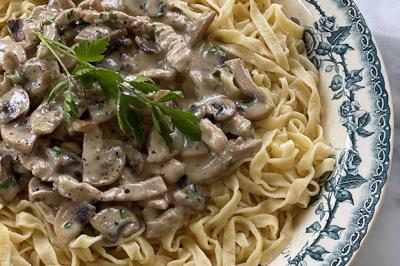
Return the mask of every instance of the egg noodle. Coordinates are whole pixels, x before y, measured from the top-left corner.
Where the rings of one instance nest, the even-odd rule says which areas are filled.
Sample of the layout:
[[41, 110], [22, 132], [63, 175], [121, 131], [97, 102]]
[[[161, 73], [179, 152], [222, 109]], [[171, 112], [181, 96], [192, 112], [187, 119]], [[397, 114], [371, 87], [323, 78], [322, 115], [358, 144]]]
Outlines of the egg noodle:
[[[217, 12], [217, 16], [209, 29], [209, 39], [220, 42], [227, 53], [232, 57], [240, 57], [245, 63], [255, 81], [275, 107], [271, 116], [257, 123], [256, 136], [263, 140], [262, 149], [252, 158], [248, 158], [237, 163], [235, 173], [221, 182], [213, 185], [210, 194], [211, 198], [206, 211], [195, 216], [183, 226], [156, 240], [149, 240], [141, 236], [113, 248], [104, 247], [101, 236], [94, 237], [82, 234], [67, 247], [58, 243], [53, 228], [55, 212], [42, 203], [32, 203], [21, 196], [6, 206], [0, 206], [0, 265], [193, 265], [201, 266], [212, 265], [266, 265], [279, 255], [291, 240], [293, 233], [293, 220], [302, 209], [306, 208], [311, 198], [319, 192], [318, 178], [334, 169], [333, 149], [325, 143], [323, 130], [320, 124], [321, 105], [318, 90], [318, 72], [313, 65], [302, 53], [304, 46], [302, 40], [303, 28], [292, 21], [283, 13], [282, 7], [267, 0], [194, 0], [190, 1], [170, 0], [170, 4], [193, 20], [211, 9]], [[34, 1], [0, 0], [0, 27], [5, 34], [4, 23], [10, 18], [25, 16], [40, 2]]]

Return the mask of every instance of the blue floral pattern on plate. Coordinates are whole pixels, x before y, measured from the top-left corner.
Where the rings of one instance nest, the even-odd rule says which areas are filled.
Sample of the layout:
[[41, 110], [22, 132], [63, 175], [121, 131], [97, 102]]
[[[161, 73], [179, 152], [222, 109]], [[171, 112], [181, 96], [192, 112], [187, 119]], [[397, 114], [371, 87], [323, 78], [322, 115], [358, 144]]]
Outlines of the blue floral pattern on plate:
[[[311, 27], [306, 27], [304, 35], [305, 48], [308, 57], [317, 68], [332, 79], [329, 86], [332, 95], [331, 100], [339, 102], [338, 114], [340, 118], [341, 125], [345, 128], [350, 144], [341, 151], [335, 171], [321, 180], [323, 188], [317, 197], [312, 202], [316, 207], [314, 212], [316, 216], [313, 222], [306, 227], [305, 232], [309, 240], [305, 244], [298, 252], [292, 252], [288, 247], [282, 254], [290, 266], [325, 265], [344, 265], [348, 263], [358, 248], [367, 231], [373, 216], [388, 174], [390, 154], [390, 144], [391, 132], [389, 96], [385, 89], [385, 80], [382, 73], [380, 60], [371, 35], [365, 22], [354, 3], [350, 0], [336, 0], [339, 7], [346, 10], [352, 23], [348, 25], [339, 25], [336, 16], [330, 16], [321, 6], [324, 1], [310, 0], [304, 0], [319, 13], [320, 17]], [[345, 204], [354, 204], [353, 191], [368, 184], [370, 193], [361, 208], [354, 206], [353, 211], [357, 213], [356, 218], [353, 222], [357, 225], [355, 231], [335, 224], [338, 210]], [[367, 138], [376, 138], [376, 149], [377, 165], [370, 181], [359, 173], [359, 167], [364, 163], [359, 152], [358, 143]], [[363, 50], [367, 58], [366, 64], [371, 64], [369, 74], [365, 68], [355, 69], [350, 69], [347, 59], [348, 54], [355, 50], [347, 40], [354, 30], [361, 33]], [[363, 82], [366, 75], [370, 78], [374, 92], [378, 96], [374, 114], [364, 109], [357, 96], [358, 92], [366, 88]], [[369, 126], [372, 120], [370, 116], [376, 116], [380, 130], [371, 130]], [[334, 245], [325, 245], [326, 241], [337, 241]]]

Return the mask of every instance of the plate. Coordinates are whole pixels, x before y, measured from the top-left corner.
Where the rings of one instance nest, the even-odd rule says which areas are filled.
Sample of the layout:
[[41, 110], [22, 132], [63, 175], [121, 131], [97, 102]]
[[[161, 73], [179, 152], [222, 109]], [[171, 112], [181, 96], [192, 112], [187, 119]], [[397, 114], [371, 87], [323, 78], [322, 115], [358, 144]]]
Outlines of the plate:
[[275, 2], [283, 5], [285, 13], [295, 21], [305, 27], [304, 41], [307, 55], [320, 72], [320, 91], [323, 109], [322, 123], [329, 142], [336, 151], [337, 165], [335, 171], [321, 182], [322, 189], [318, 196], [313, 199], [309, 208], [297, 217], [293, 239], [288, 246], [270, 265], [304, 266], [309, 265], [345, 265], [351, 263], [366, 237], [381, 205], [387, 179], [389, 174], [393, 140], [393, 120], [390, 87], [380, 52], [360, 11], [352, 0], [276, 0]]

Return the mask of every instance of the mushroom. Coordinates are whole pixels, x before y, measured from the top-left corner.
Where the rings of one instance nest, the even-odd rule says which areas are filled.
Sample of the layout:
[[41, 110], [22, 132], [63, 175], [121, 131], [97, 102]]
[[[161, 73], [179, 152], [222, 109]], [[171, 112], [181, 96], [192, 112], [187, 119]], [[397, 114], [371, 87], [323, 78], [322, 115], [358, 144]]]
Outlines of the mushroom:
[[7, 47], [3, 55], [2, 62], [3, 60], [3, 69], [7, 72], [13, 72], [17, 70], [20, 66], [22, 64], [26, 62], [27, 58], [26, 52], [25, 51], [22, 46], [16, 43], [15, 43]]
[[61, 195], [54, 191], [52, 187], [44, 182], [42, 182], [39, 178], [35, 177], [32, 177], [29, 182], [28, 186], [29, 200], [33, 202], [40, 201], [42, 201], [49, 205], [54, 207], [58, 207], [64, 199]]
[[227, 96], [219, 95], [214, 95], [204, 100], [204, 103], [206, 107], [206, 114], [213, 117], [216, 121], [224, 121], [230, 118], [235, 114], [236, 110], [236, 106], [234, 102], [226, 97]]
[[100, 187], [112, 184], [114, 182], [121, 176], [125, 163], [125, 153], [121, 147], [108, 141], [103, 141], [103, 131], [98, 127], [96, 127], [84, 135], [82, 159], [83, 161], [83, 181], [88, 183], [96, 187]]
[[170, 150], [166, 145], [163, 139], [162, 138], [154, 128], [150, 134], [150, 138], [148, 146], [148, 159], [147, 157], [148, 162], [153, 163], [159, 163], [170, 159], [176, 155], [176, 151], [170, 151]]
[[116, 113], [116, 105], [114, 101], [110, 100], [105, 100], [103, 101], [96, 101], [95, 103], [91, 103], [88, 108], [89, 113], [91, 118], [91, 121], [98, 123], [102, 123], [108, 121], [114, 117], [115, 117]]
[[75, 38], [75, 42], [86, 41], [94, 41], [100, 38], [105, 38], [110, 39], [111, 34], [111, 30], [108, 26], [102, 25], [89, 25], [80, 31], [78, 35]]
[[166, 3], [162, 0], [147, 0], [145, 5], [145, 9], [150, 18], [158, 18], [163, 16], [165, 12], [166, 6], [167, 8], [167, 3]]
[[20, 42], [24, 40], [24, 34], [23, 30], [24, 24], [23, 19], [11, 19], [7, 21], [7, 24], [9, 32], [12, 37], [16, 42]]
[[75, 132], [83, 133], [87, 133], [93, 129], [97, 126], [97, 123], [92, 121], [81, 120], [77, 119], [78, 120], [74, 120], [71, 125], [71, 130]]
[[161, 50], [161, 48], [155, 43], [146, 39], [141, 36], [135, 36], [135, 38], [134, 39], [140, 50], [147, 54], [159, 54]]
[[202, 141], [206, 144], [213, 150], [216, 152], [222, 152], [227, 144], [228, 140], [226, 136], [220, 128], [213, 124], [210, 120], [206, 118], [207, 119], [202, 119], [199, 124], [199, 127], [201, 131], [202, 135]]
[[201, 141], [194, 141], [187, 139], [185, 139], [185, 142], [183, 148], [181, 152], [181, 156], [185, 158], [197, 157], [205, 155], [209, 152], [205, 144]]
[[38, 137], [38, 136], [32, 133], [30, 125], [27, 124], [26, 120], [19, 120], [14, 122], [3, 125], [1, 129], [1, 136], [3, 140], [25, 154], [29, 154], [32, 150]]
[[159, 210], [165, 210], [167, 209], [169, 204], [168, 203], [166, 200], [167, 199], [161, 198], [159, 196], [159, 198], [147, 200], [145, 204], [147, 206], [150, 208], [156, 209]]
[[46, 99], [34, 110], [28, 119], [28, 123], [31, 127], [32, 133], [39, 136], [43, 135], [47, 135], [55, 131], [56, 128], [61, 125], [64, 119], [64, 113], [62, 105], [57, 101], [53, 99], [50, 103]]
[[16, 179], [14, 173], [12, 169], [12, 157], [8, 155], [4, 155], [6, 156], [0, 156], [0, 203], [4, 205], [5, 204], [13, 200], [17, 195], [21, 189], [20, 185]]
[[136, 215], [131, 212], [128, 208], [121, 206], [115, 206], [111, 207], [105, 208], [99, 211], [94, 217], [90, 219], [90, 223], [94, 229], [100, 233], [109, 241], [115, 243], [121, 238], [127, 238], [136, 232], [140, 229], [140, 222]]
[[204, 13], [193, 23], [189, 26], [187, 34], [187, 40], [188, 44], [192, 47], [199, 43], [205, 37], [207, 30], [213, 21], [217, 13], [213, 11], [209, 11], [211, 12]]
[[184, 212], [181, 207], [174, 207], [176, 208], [171, 208], [163, 212], [161, 215], [154, 219], [147, 221], [146, 226], [146, 238], [156, 238], [164, 235], [168, 233], [172, 230], [176, 228], [180, 228], [183, 224]]
[[145, 200], [162, 195], [168, 190], [161, 176], [157, 176], [135, 183], [126, 183], [118, 187], [114, 187], [110, 189], [103, 192], [101, 199], [103, 201], [138, 201]]
[[250, 120], [255, 121], [261, 120], [267, 117], [273, 110], [273, 106], [266, 100], [264, 95], [254, 82], [251, 77], [249, 73], [245, 68], [243, 61], [240, 59], [234, 59], [225, 61], [225, 65], [233, 72], [234, 76], [234, 80], [244, 96], [252, 100], [252, 102], [245, 104], [240, 104], [239, 106], [242, 112], [243, 116]]
[[137, 76], [145, 76], [157, 81], [171, 82], [175, 80], [176, 74], [176, 70], [169, 68], [167, 69], [151, 69], [145, 70], [137, 74]]
[[198, 185], [194, 184], [190, 184], [179, 190], [174, 191], [173, 197], [176, 203], [189, 208], [196, 211], [200, 211], [205, 209], [207, 205], [208, 198], [206, 195]]
[[67, 198], [71, 199], [75, 202], [94, 202], [99, 201], [102, 197], [102, 192], [89, 184], [84, 182], [80, 182], [68, 175], [60, 175], [55, 180], [53, 184], [53, 188], [61, 195]]
[[185, 164], [175, 159], [171, 159], [171, 160], [164, 164], [162, 166], [157, 172], [160, 174], [167, 183], [172, 184], [176, 183], [185, 173]]
[[57, 213], [55, 218], [54, 227], [55, 233], [58, 239], [63, 245], [67, 245], [81, 233], [85, 226], [94, 215], [95, 213], [95, 207], [87, 203], [82, 203], [76, 204], [69, 201], [64, 201]]
[[203, 118], [205, 117], [207, 113], [207, 109], [205, 104], [202, 102], [197, 102], [199, 103], [194, 103], [190, 104], [189, 109], [189, 111], [199, 118]]
[[20, 87], [15, 87], [9, 91], [0, 98], [0, 123], [7, 123], [27, 114], [28, 110], [29, 112], [30, 103], [28, 94]]
[[260, 149], [262, 144], [262, 140], [256, 139], [247, 139], [245, 140], [240, 137], [235, 140], [230, 140], [223, 152], [217, 154], [215, 153], [211, 153], [205, 156], [193, 158], [185, 159], [182, 161], [186, 164], [185, 171], [188, 182], [199, 184], [209, 184], [219, 179], [229, 175], [232, 172], [230, 166], [234, 163], [242, 159], [250, 157]]
[[[22, 68], [22, 72], [26, 82], [24, 88], [28, 93], [32, 103], [39, 104], [47, 95], [49, 89], [53, 83], [54, 79], [60, 77], [60, 70], [57, 62], [54, 60], [46, 58], [47, 59], [41, 59], [33, 57], [24, 64]], [[58, 107], [61, 107], [61, 104], [58, 104]]]
[[143, 156], [138, 150], [134, 149], [132, 144], [126, 144], [123, 146], [124, 152], [125, 150], [126, 158], [127, 162], [131, 169], [133, 174], [139, 174], [142, 172], [144, 165], [144, 160]]
[[234, 135], [243, 137], [245, 138], [250, 137], [254, 135], [254, 133], [251, 121], [247, 119], [241, 115], [236, 112], [230, 119], [225, 121], [222, 125], [222, 129], [224, 133], [229, 133]]

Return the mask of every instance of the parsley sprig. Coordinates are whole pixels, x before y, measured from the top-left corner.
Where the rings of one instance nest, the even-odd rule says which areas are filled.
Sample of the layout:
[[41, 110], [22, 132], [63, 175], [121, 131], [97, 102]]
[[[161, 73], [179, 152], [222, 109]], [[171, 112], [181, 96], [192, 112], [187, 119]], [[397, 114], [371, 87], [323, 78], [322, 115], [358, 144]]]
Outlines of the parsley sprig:
[[[171, 135], [172, 131], [169, 121], [180, 131], [187, 137], [193, 140], [201, 140], [201, 133], [198, 126], [199, 118], [189, 112], [183, 111], [169, 106], [168, 102], [183, 98], [182, 92], [178, 91], [170, 91], [156, 100], [151, 100], [147, 95], [157, 91], [158, 87], [149, 77], [141, 76], [133, 80], [126, 80], [119, 73], [115, 71], [95, 66], [91, 63], [99, 62], [104, 59], [104, 54], [107, 50], [109, 42], [107, 38], [100, 38], [94, 41], [82, 41], [71, 48], [59, 42], [50, 39], [38, 32], [38, 37], [54, 56], [59, 63], [65, 74], [66, 79], [59, 82], [50, 93], [47, 100], [50, 101], [58, 94], [63, 91], [64, 93], [64, 109], [66, 120], [70, 123], [79, 116], [79, 112], [74, 93], [72, 89], [77, 80], [82, 81], [86, 89], [91, 88], [96, 81], [100, 86], [104, 95], [109, 99], [114, 100], [117, 104], [117, 118], [119, 123], [120, 129], [124, 131], [129, 128], [139, 146], [145, 142], [144, 129], [144, 123], [138, 111], [150, 110], [152, 115], [152, 122], [154, 127], [163, 139], [168, 147], [172, 148], [173, 141]], [[61, 59], [60, 55], [69, 56], [78, 62], [76, 66], [71, 73]]]

